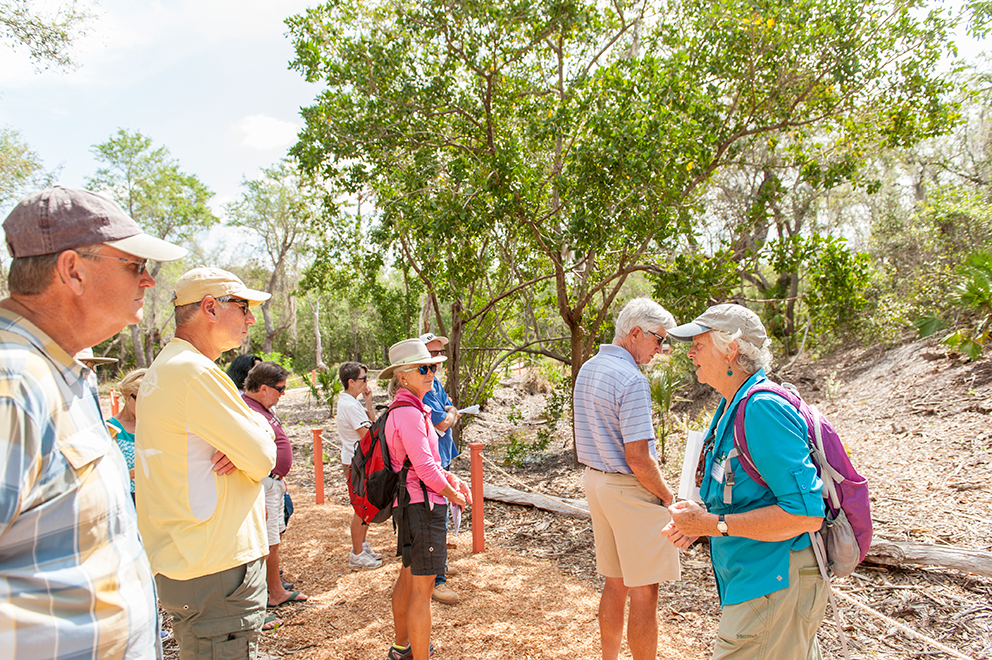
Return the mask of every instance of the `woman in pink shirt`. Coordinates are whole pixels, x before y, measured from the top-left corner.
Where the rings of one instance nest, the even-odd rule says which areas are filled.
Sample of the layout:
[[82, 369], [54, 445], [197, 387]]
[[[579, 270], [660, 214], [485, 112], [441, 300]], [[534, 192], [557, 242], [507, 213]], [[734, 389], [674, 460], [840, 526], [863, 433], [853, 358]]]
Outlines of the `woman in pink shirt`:
[[391, 390], [395, 392], [385, 430], [392, 468], [399, 473], [408, 458], [410, 462], [405, 493], [401, 492], [400, 503], [410, 502], [393, 510], [398, 529], [397, 554], [402, 556], [402, 566], [392, 594], [395, 640], [387, 656], [388, 660], [428, 660], [430, 653], [431, 608], [430, 603], [436, 575], [444, 571], [446, 560], [446, 536], [447, 500], [462, 507], [471, 502], [468, 486], [454, 475], [442, 469], [438, 449], [438, 436], [431, 423], [430, 409], [423, 401], [424, 394], [431, 391], [438, 363], [446, 360], [444, 356], [433, 357], [420, 339], [408, 339], [395, 344], [388, 350], [391, 363], [380, 375], [380, 379], [392, 378]]

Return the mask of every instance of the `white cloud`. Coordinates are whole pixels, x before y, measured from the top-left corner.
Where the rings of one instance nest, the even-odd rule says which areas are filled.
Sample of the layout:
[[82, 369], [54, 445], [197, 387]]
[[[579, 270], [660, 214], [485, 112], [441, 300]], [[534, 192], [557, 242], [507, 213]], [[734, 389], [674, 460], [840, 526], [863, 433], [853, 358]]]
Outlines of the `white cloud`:
[[235, 123], [235, 128], [244, 134], [241, 143], [249, 147], [260, 150], [283, 149], [291, 145], [296, 141], [297, 133], [303, 124], [277, 119], [262, 114], [245, 117]]

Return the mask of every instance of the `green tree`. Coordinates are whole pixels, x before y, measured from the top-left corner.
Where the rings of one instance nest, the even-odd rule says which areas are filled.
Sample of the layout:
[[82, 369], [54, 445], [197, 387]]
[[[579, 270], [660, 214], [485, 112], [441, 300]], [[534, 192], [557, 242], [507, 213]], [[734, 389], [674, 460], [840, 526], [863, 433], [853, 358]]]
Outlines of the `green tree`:
[[[152, 139], [140, 133], [119, 129], [116, 135], [92, 148], [94, 158], [107, 166], [99, 168], [93, 176], [87, 179], [87, 187], [107, 193], [148, 233], [162, 239], [182, 243], [192, 243], [201, 232], [219, 222], [207, 203], [213, 194], [197, 176], [183, 172], [164, 146], [154, 146]], [[148, 301], [142, 327], [130, 326], [137, 367], [147, 366], [153, 360], [160, 333], [158, 309], [162, 300], [146, 296]], [[153, 261], [148, 267], [152, 276], [157, 278], [164, 264]], [[171, 305], [165, 304], [167, 311], [171, 315]]]
[[[817, 165], [806, 135], [826, 135], [854, 155], [866, 138], [895, 147], [944, 131], [952, 114], [944, 98], [951, 86], [935, 72], [948, 43], [949, 18], [916, 2], [808, 1], [627, 2], [535, 1], [505, 3], [335, 0], [287, 20], [297, 49], [293, 67], [325, 88], [314, 105], [304, 110], [307, 125], [293, 151], [305, 168], [370, 194], [376, 206], [377, 240], [405, 261], [432, 250], [439, 256], [426, 283], [428, 294], [450, 302], [455, 355], [467, 319], [480, 324], [497, 302], [551, 279], [554, 283], [552, 303], [567, 330], [573, 377], [592, 349], [627, 278], [637, 271], [659, 271], [677, 250], [693, 240], [702, 193], [716, 170], [741, 163], [753, 145], [792, 134], [790, 159]], [[467, 289], [486, 296], [486, 303], [465, 305]]]
[[[273, 348], [273, 337], [291, 326], [293, 313], [288, 293], [295, 288], [298, 258], [308, 245], [306, 227], [319, 208], [321, 196], [314, 186], [301, 178], [297, 170], [287, 161], [283, 160], [271, 168], [263, 168], [261, 177], [242, 181], [242, 194], [240, 199], [225, 206], [229, 225], [242, 228], [252, 236], [254, 249], [250, 257], [262, 257], [260, 263], [268, 273], [265, 290], [274, 296], [260, 306], [264, 322], [263, 352], [270, 353]], [[283, 308], [279, 325], [274, 321], [272, 305], [278, 292]]]
[[29, 0], [0, 0], [0, 38], [12, 43], [14, 48], [27, 48], [30, 57], [38, 67], [52, 65], [64, 69], [72, 67], [71, 46], [77, 39], [85, 34], [86, 25], [94, 17], [85, 3], [70, 0], [63, 3], [53, 12], [45, 13]]
[[31, 189], [42, 188], [52, 184], [56, 172], [46, 173], [40, 156], [30, 148], [18, 131], [0, 127], [0, 209], [18, 200]]

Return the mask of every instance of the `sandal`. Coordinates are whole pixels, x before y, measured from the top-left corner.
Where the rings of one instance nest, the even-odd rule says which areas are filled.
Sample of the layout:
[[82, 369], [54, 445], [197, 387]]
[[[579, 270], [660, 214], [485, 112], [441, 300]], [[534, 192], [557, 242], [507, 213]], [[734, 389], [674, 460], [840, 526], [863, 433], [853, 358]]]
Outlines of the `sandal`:
[[278, 629], [283, 623], [283, 621], [277, 617], [273, 615], [267, 615], [261, 628], [262, 631], [270, 631]]

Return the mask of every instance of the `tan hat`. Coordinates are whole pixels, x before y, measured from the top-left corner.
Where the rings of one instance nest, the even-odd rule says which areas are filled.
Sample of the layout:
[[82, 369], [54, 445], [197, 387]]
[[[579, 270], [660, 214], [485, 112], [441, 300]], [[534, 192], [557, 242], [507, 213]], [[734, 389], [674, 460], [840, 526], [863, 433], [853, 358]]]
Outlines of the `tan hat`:
[[221, 269], [200, 267], [192, 269], [183, 275], [175, 284], [172, 302], [174, 306], [179, 306], [198, 302], [208, 295], [216, 298], [228, 296], [238, 297], [249, 301], [250, 306], [258, 305], [270, 298], [271, 294], [257, 290], [249, 289], [242, 280], [232, 273]]
[[449, 345], [449, 339], [443, 336], [438, 336], [429, 332], [421, 335], [419, 338], [424, 344], [426, 344], [436, 340], [441, 342], [442, 346]]
[[385, 380], [391, 378], [394, 374], [409, 366], [440, 363], [447, 360], [446, 356], [431, 357], [425, 343], [419, 339], [408, 339], [393, 344], [389, 350], [389, 357], [391, 364], [380, 372], [378, 379]]
[[3, 223], [9, 254], [16, 258], [56, 253], [84, 246], [104, 243], [140, 258], [161, 261], [174, 261], [187, 255], [186, 249], [144, 233], [137, 223], [109, 198], [87, 190], [66, 188], [58, 186], [28, 195], [14, 208]]
[[104, 357], [96, 357], [92, 348], [84, 348], [77, 353], [75, 357], [76, 360], [82, 362], [88, 362], [94, 365], [109, 364], [118, 362], [118, 358]]
[[744, 341], [758, 349], [762, 349], [768, 339], [764, 328], [759, 317], [756, 313], [744, 306], [730, 303], [712, 306], [690, 323], [684, 324], [668, 330], [668, 336], [680, 341], [691, 341], [694, 336], [716, 329], [735, 336], [738, 341]]

